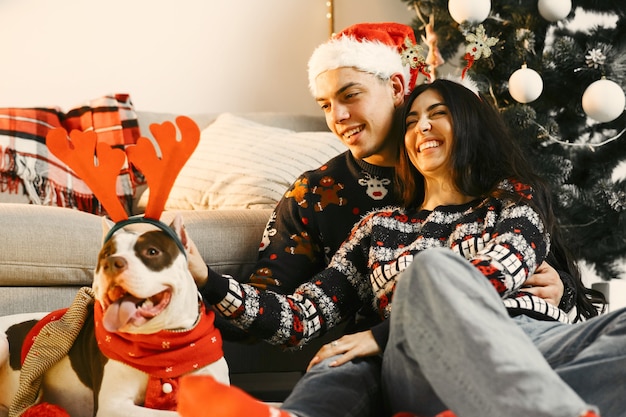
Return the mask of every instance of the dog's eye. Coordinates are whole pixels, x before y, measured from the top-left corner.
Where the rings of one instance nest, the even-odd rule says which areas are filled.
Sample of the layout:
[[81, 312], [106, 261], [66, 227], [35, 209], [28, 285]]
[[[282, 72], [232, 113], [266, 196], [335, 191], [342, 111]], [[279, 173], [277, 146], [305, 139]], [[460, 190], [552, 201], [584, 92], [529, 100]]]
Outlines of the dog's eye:
[[109, 258], [109, 257], [113, 255], [113, 252], [110, 250], [102, 250], [99, 255], [99, 260], [105, 260]]
[[99, 253], [99, 258], [103, 259], [108, 257], [112, 255], [115, 251], [116, 250], [113, 241], [109, 241], [102, 247]]
[[158, 249], [154, 247], [147, 247], [145, 251], [146, 256], [154, 257], [160, 255], [161, 253], [162, 252]]

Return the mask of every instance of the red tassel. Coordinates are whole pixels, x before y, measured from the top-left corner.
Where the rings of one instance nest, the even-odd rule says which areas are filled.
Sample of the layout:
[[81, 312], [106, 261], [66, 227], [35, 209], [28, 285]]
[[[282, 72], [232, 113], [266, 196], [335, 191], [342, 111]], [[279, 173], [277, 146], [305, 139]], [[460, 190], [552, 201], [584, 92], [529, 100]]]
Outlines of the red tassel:
[[466, 53], [464, 57], [464, 58], [467, 62], [467, 64], [465, 68], [463, 69], [461, 78], [464, 79], [467, 72], [472, 66], [475, 60], [474, 55], [470, 54], [471, 53]]

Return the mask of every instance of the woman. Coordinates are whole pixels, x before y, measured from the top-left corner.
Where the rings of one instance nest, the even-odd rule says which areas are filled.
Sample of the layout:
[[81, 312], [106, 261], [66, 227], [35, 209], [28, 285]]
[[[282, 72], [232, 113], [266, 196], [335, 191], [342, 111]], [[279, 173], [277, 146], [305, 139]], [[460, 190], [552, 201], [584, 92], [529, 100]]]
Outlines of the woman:
[[[565, 312], [524, 291], [524, 283], [548, 254], [550, 233], [554, 227], [545, 187], [532, 174], [497, 113], [487, 102], [466, 88], [452, 81], [440, 80], [416, 88], [407, 102], [404, 160], [398, 170], [406, 207], [373, 212], [357, 224], [328, 267], [289, 297], [259, 290], [211, 273], [202, 295], [236, 325], [271, 343], [297, 347], [351, 316], [365, 303], [374, 303], [383, 318], [392, 318], [379, 327], [328, 347], [335, 354], [349, 352], [358, 357], [383, 353], [383, 379], [392, 412], [407, 411], [429, 416], [450, 408], [460, 416], [496, 415], [519, 416], [594, 416], [590, 406], [550, 368], [562, 364], [546, 362], [522, 329], [524, 323], [549, 323], [551, 329], [570, 328]], [[623, 349], [613, 344], [604, 351], [613, 365], [623, 365]], [[231, 404], [235, 407], [249, 406], [241, 397], [232, 402], [220, 388], [221, 407]], [[610, 405], [616, 398], [611, 396], [604, 401]], [[250, 415], [270, 415], [264, 410]], [[349, 358], [344, 354], [335, 365]], [[522, 318], [518, 324], [509, 315]]]
[[[487, 236], [488, 242], [481, 242], [481, 222], [488, 220], [476, 217], [477, 223], [462, 226], [468, 230], [479, 231], [463, 235], [458, 252], [477, 250], [477, 256], [465, 255], [470, 263], [443, 251], [426, 251], [418, 255], [399, 281], [394, 298], [390, 340], [384, 352], [383, 376], [385, 391], [393, 411], [410, 410], [425, 415], [432, 415], [443, 408], [442, 401], [460, 415], [583, 415], [589, 408], [581, 398], [557, 376], [521, 331], [507, 316], [511, 315], [531, 328], [537, 322], [555, 323], [568, 321], [547, 304], [540, 306], [541, 301], [524, 293], [524, 274], [515, 273], [531, 266], [529, 260], [534, 256], [541, 263], [540, 244], [530, 235], [540, 232], [545, 238], [556, 234], [555, 222], [551, 214], [547, 190], [540, 179], [535, 176], [498, 114], [485, 100], [469, 90], [447, 81], [436, 81], [418, 88], [409, 99], [405, 115], [406, 127], [399, 178], [404, 187], [404, 205], [439, 214], [442, 218], [460, 216], [473, 210], [479, 214], [481, 205], [497, 207], [499, 226]], [[402, 387], [416, 387], [416, 395], [408, 396]], [[469, 202], [472, 208], [467, 211], [463, 204], [478, 196], [481, 203]], [[533, 230], [535, 223], [530, 212], [536, 213], [540, 226]], [[489, 290], [485, 276], [501, 296]], [[529, 218], [530, 224], [525, 224], [519, 216]], [[534, 246], [535, 250], [526, 250], [525, 243]], [[520, 212], [530, 210], [528, 216]], [[528, 200], [519, 199], [526, 194]]]

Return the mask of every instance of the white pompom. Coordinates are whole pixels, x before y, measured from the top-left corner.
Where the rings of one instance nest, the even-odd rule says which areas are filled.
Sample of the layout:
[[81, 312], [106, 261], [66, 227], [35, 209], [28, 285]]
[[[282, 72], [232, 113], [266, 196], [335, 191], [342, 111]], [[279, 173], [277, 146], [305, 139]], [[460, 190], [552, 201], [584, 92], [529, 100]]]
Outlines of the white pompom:
[[475, 0], [471, 1], [465, 0], [449, 0], [448, 7], [451, 17], [459, 24], [466, 22], [476, 24], [483, 22], [489, 15], [491, 8], [491, 0]]
[[538, 0], [538, 6], [539, 12], [544, 19], [551, 22], [555, 22], [563, 19], [568, 16], [572, 8], [572, 4], [571, 0]]
[[591, 118], [599, 122], [608, 122], [613, 120], [620, 116], [623, 112], [626, 104], [626, 97], [620, 85], [612, 81], [603, 78], [589, 85], [583, 94], [582, 101], [582, 107], [586, 114]]
[[543, 88], [543, 81], [540, 75], [535, 71], [529, 68], [524, 64], [521, 68], [515, 71], [509, 78], [509, 91], [512, 97], [517, 101], [521, 103], [528, 103], [534, 101], [541, 95]]

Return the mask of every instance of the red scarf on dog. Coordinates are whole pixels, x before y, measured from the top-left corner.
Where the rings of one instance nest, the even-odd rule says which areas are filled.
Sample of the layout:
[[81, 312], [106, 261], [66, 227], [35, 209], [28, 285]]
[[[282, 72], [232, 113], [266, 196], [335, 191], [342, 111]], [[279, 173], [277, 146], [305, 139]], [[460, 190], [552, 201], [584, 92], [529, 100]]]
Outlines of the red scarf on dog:
[[114, 333], [106, 331], [102, 325], [103, 310], [97, 301], [94, 306], [95, 333], [99, 348], [106, 357], [119, 361], [150, 375], [144, 407], [158, 409], [175, 410], [178, 384], [178, 377], [208, 365], [223, 357], [221, 333], [214, 327], [214, 311], [209, 311], [202, 305], [198, 323], [192, 329], [180, 331], [170, 331], [164, 330], [154, 334], [144, 334]]

